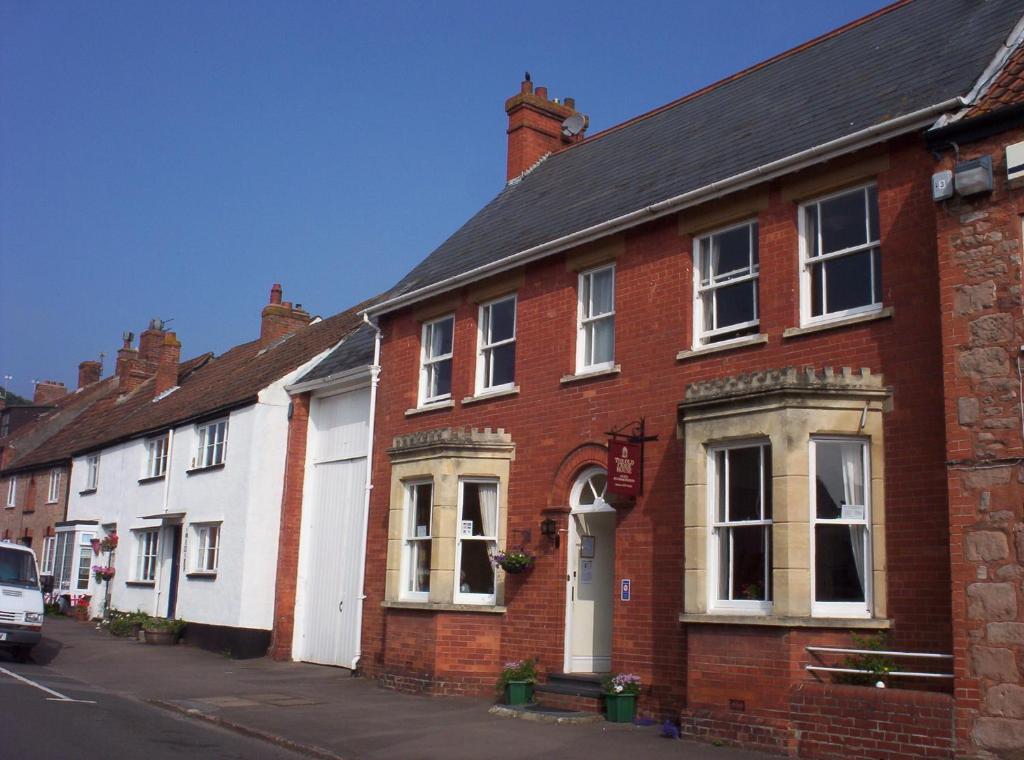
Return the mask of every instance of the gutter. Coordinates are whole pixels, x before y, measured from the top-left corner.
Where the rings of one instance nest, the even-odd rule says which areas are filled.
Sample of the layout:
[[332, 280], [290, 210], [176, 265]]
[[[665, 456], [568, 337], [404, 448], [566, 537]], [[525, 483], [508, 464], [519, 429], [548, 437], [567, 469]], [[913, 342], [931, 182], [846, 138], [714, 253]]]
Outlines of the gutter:
[[354, 384], [359, 381], [364, 379], [369, 369], [371, 375], [373, 367], [367, 367], [366, 365], [346, 370], [321, 378], [285, 386], [285, 391], [292, 395], [304, 392], [311, 391], [330, 386]]
[[966, 97], [958, 96], [765, 164], [584, 229], [535, 246], [438, 282], [368, 307], [362, 314], [376, 316], [387, 313], [421, 300], [450, 291], [466, 283], [507, 270], [597, 239], [626, 230], [661, 217], [813, 165], [934, 123], [937, 117], [950, 110], [968, 105]]
[[351, 669], [356, 670], [361, 659], [362, 620], [366, 596], [365, 581], [366, 550], [371, 493], [373, 489], [372, 477], [373, 469], [373, 448], [377, 389], [379, 384], [381, 342], [382, 334], [378, 325], [372, 322], [364, 311], [362, 317], [364, 322], [375, 330], [373, 365], [370, 368], [370, 396], [365, 486], [364, 511], [361, 528], [359, 572], [358, 585], [360, 592], [358, 600], [356, 616], [356, 653], [351, 663]]

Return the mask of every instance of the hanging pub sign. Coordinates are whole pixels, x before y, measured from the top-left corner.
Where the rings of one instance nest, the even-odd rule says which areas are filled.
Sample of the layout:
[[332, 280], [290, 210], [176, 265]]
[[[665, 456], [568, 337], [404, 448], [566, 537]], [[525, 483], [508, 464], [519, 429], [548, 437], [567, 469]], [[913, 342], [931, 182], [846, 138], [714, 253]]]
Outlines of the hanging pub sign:
[[[657, 436], [646, 436], [644, 420], [642, 417], [638, 422], [628, 424], [621, 429], [609, 432], [607, 469], [608, 475], [607, 491], [626, 496], [637, 496], [643, 493], [643, 458], [644, 442], [657, 440]], [[632, 433], [621, 432], [630, 425], [634, 426]]]

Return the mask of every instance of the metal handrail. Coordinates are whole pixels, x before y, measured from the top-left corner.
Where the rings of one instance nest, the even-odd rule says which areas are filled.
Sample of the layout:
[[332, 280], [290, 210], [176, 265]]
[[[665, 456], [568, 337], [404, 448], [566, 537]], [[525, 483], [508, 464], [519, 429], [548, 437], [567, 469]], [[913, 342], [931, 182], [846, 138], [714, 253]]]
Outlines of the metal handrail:
[[829, 652], [833, 653], [878, 655], [904, 657], [946, 659], [953, 660], [953, 655], [949, 654], [908, 652], [855, 649], [806, 646], [805, 650], [811, 652]]
[[[824, 647], [806, 646], [805, 650], [812, 653], [853, 654], [930, 659], [952, 660], [954, 655], [948, 654], [856, 649], [848, 648]], [[805, 670], [815, 672], [827, 672], [872, 675], [878, 675], [875, 671], [864, 669], [826, 666], [822, 665], [805, 665]], [[906, 671], [890, 671], [885, 675], [892, 676], [928, 678], [955, 678], [953, 673], [933, 673]]]

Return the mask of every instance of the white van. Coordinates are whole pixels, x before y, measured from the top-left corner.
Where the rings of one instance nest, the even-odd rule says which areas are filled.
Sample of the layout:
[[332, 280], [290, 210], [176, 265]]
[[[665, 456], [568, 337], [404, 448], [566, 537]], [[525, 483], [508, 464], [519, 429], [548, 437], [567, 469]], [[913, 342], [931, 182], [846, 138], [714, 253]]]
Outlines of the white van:
[[12, 650], [17, 659], [26, 659], [33, 646], [40, 642], [44, 610], [35, 555], [30, 548], [8, 542], [0, 542], [0, 648]]

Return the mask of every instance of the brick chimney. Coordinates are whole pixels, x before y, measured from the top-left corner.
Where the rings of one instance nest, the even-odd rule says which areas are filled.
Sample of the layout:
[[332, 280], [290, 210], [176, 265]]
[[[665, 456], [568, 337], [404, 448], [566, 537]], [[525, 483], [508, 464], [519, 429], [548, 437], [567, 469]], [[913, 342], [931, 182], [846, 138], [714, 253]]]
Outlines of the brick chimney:
[[62, 382], [50, 380], [45, 380], [37, 383], [35, 387], [33, 403], [37, 405], [47, 405], [52, 403], [66, 395], [68, 391]]
[[101, 377], [102, 367], [100, 361], [91, 360], [87, 360], [79, 363], [78, 382], [77, 387], [80, 389], [99, 381]]
[[140, 356], [140, 352], [131, 345], [134, 338], [134, 333], [126, 331], [123, 335], [123, 347], [117, 351], [116, 372], [118, 378], [119, 390], [120, 394], [127, 394], [134, 390], [143, 382], [155, 373], [156, 363], [144, 362]]
[[294, 305], [290, 302], [282, 302], [282, 289], [280, 283], [276, 283], [271, 287], [269, 304], [262, 310], [261, 320], [260, 347], [264, 348], [286, 336], [295, 332], [308, 325], [311, 319], [309, 313], [302, 309], [301, 304]]
[[140, 360], [154, 365], [158, 363], [162, 351], [163, 341], [165, 335], [162, 320], [156, 319], [151, 319], [149, 325], [146, 330], [141, 333], [139, 339], [139, 348], [138, 352]]
[[582, 140], [586, 124], [585, 117], [583, 127], [576, 136], [563, 135], [562, 122], [576, 113], [574, 98], [565, 98], [563, 102], [548, 99], [546, 86], [534, 88], [528, 72], [521, 84], [520, 93], [506, 101], [505, 108], [508, 115], [508, 138], [507, 181], [516, 178], [529, 169], [547, 153], [554, 153], [571, 144]]
[[158, 359], [155, 380], [155, 394], [158, 395], [176, 386], [178, 377], [178, 368], [180, 359], [181, 345], [174, 332], [166, 332], [163, 336]]

